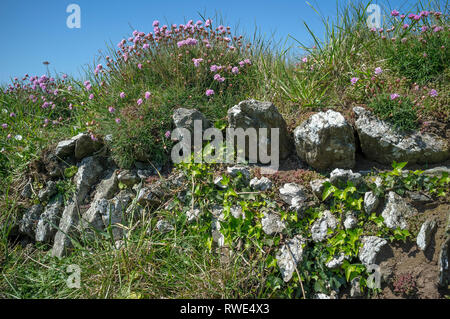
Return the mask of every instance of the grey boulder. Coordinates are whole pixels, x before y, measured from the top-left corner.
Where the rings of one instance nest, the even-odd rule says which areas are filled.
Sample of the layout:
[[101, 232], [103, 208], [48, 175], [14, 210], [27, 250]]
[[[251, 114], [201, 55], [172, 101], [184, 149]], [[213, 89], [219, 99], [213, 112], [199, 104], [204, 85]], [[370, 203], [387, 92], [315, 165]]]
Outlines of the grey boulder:
[[427, 133], [422, 133], [418, 131], [410, 132], [399, 132], [395, 130], [391, 124], [376, 117], [372, 112], [361, 107], [355, 107], [353, 110], [356, 116], [355, 124], [363, 153], [369, 158], [383, 164], [390, 164], [394, 161], [401, 162], [406, 161], [410, 164], [417, 163], [438, 163], [447, 160], [450, 156], [449, 142], [437, 136]]
[[297, 155], [315, 169], [323, 170], [329, 168], [352, 168], [355, 163], [355, 140], [353, 130], [351, 126], [341, 114], [332, 110], [325, 112], [320, 112], [313, 115], [294, 130], [294, 136]]
[[[268, 153], [271, 148], [273, 143], [278, 142], [279, 148], [279, 158], [284, 159], [288, 157], [293, 147], [292, 140], [289, 135], [285, 121], [274, 104], [270, 102], [263, 102], [251, 99], [249, 100], [242, 101], [228, 110], [228, 120], [230, 128], [242, 128], [244, 131], [250, 128], [255, 128], [258, 140], [258, 150], [262, 147], [266, 149]], [[272, 141], [271, 130], [272, 128], [279, 129], [279, 136], [278, 141]], [[259, 136], [259, 128], [267, 128], [267, 136]], [[245, 152], [246, 156], [248, 156], [248, 144], [246, 143], [247, 146]]]

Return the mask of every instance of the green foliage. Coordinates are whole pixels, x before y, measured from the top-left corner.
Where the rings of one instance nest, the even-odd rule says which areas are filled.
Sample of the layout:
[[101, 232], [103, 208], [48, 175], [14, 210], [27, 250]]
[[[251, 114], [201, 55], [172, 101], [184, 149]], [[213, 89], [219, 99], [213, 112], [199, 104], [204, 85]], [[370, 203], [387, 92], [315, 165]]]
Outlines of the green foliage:
[[[406, 31], [403, 31], [399, 24], [396, 29], [400, 29], [392, 37], [398, 36], [397, 40], [390, 45], [385, 46], [386, 50], [385, 53], [387, 60], [389, 66], [397, 73], [413, 82], [421, 84], [425, 84], [437, 78], [441, 77], [445, 69], [448, 68], [450, 59], [450, 34], [446, 26], [442, 31], [436, 32], [432, 30], [442, 23], [441, 19], [437, 19], [432, 15], [427, 19], [422, 19], [422, 27], [417, 23], [413, 22]], [[414, 28], [420, 29], [424, 26], [429, 29], [425, 32], [413, 32]]]
[[417, 116], [414, 105], [407, 97], [403, 97], [392, 99], [389, 94], [385, 94], [380, 96], [377, 96], [370, 101], [369, 106], [374, 112], [377, 116], [393, 124], [395, 128], [402, 131], [406, 131], [416, 129], [418, 124], [417, 120]]

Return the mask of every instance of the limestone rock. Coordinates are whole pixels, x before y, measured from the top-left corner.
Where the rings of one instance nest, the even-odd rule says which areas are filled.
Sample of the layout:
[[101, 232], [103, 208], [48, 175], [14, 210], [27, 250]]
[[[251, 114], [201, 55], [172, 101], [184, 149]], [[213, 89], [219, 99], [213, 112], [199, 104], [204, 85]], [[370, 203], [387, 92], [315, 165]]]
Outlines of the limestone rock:
[[423, 251], [425, 251], [429, 244], [430, 244], [431, 238], [437, 226], [436, 220], [432, 219], [431, 219], [424, 222], [421, 227], [416, 241], [418, 247]]
[[386, 226], [393, 229], [398, 228], [404, 229], [407, 228], [407, 218], [416, 214], [417, 214], [416, 209], [407, 204], [401, 197], [394, 192], [390, 191], [387, 197], [385, 206], [381, 214], [384, 219], [384, 222]]
[[353, 109], [356, 116], [355, 124], [363, 153], [370, 159], [385, 164], [391, 164], [394, 160], [398, 162], [402, 162], [406, 161], [410, 164], [417, 163], [438, 163], [447, 160], [450, 156], [449, 142], [437, 136], [427, 133], [423, 133], [416, 131], [409, 133], [395, 131], [391, 124], [378, 118], [368, 110], [361, 107], [356, 107]]
[[330, 180], [328, 179], [317, 179], [311, 181], [310, 184], [313, 194], [320, 200], [322, 200], [322, 196], [324, 189], [324, 183]]
[[364, 209], [367, 214], [369, 214], [376, 211], [377, 207], [378, 207], [379, 201], [378, 197], [372, 192], [374, 191], [369, 191], [365, 193], [364, 198]]
[[39, 200], [42, 202], [48, 201], [50, 198], [58, 192], [56, 182], [52, 181], [48, 181], [46, 187], [39, 191], [38, 196]]
[[129, 187], [131, 187], [136, 184], [140, 181], [140, 179], [136, 173], [137, 172], [135, 172], [131, 170], [121, 170], [117, 176], [118, 181], [123, 184], [124, 184]]
[[294, 272], [296, 268], [298, 263], [302, 261], [303, 257], [303, 246], [307, 241], [300, 236], [301, 235], [297, 235], [291, 239], [286, 240], [285, 244], [281, 246], [280, 250], [276, 256], [277, 262], [279, 268], [284, 281], [287, 282], [291, 279]]
[[255, 177], [250, 182], [250, 187], [251, 187], [255, 190], [261, 191], [265, 191], [271, 189], [272, 187], [272, 183], [270, 179], [266, 177], [262, 177], [259, 179]]
[[324, 211], [323, 215], [314, 222], [311, 228], [311, 232], [312, 238], [314, 242], [320, 242], [327, 238], [328, 234], [328, 230], [329, 228], [333, 230], [336, 229], [337, 225], [337, 221], [330, 211], [326, 210], [328, 211]]
[[294, 136], [297, 155], [315, 169], [323, 170], [329, 168], [352, 168], [355, 163], [355, 140], [352, 127], [341, 114], [332, 110], [325, 112], [320, 112], [312, 116], [295, 129]]
[[117, 173], [113, 170], [108, 172], [104, 178], [100, 181], [96, 188], [95, 197], [94, 196], [94, 201], [96, 201], [100, 199], [110, 199], [119, 191]]
[[[269, 154], [272, 143], [277, 142], [279, 143], [279, 158], [284, 159], [288, 157], [293, 147], [292, 140], [289, 135], [285, 121], [274, 104], [270, 102], [262, 102], [251, 99], [251, 100], [242, 101], [228, 110], [228, 119], [230, 128], [241, 128], [245, 131], [249, 128], [255, 128], [258, 139], [258, 150], [263, 146]], [[273, 128], [279, 129], [279, 137], [278, 141], [272, 141], [271, 130]], [[267, 136], [265, 137], [259, 135], [259, 128], [267, 128]], [[248, 156], [248, 143], [245, 152], [246, 156]]]
[[35, 238], [36, 242], [41, 242], [50, 243], [53, 239], [57, 231], [57, 227], [63, 211], [63, 201], [62, 196], [59, 196], [47, 205], [44, 211], [41, 215], [37, 224]]
[[382, 251], [383, 247], [387, 245], [388, 243], [386, 240], [375, 236], [366, 236], [361, 239], [363, 245], [360, 249], [359, 254], [359, 258], [366, 267], [370, 265], [378, 263], [378, 257]]
[[336, 168], [330, 174], [330, 183], [338, 187], [345, 187], [347, 184], [347, 182], [351, 182], [355, 187], [364, 183], [364, 179], [360, 173], [355, 173], [351, 170], [347, 170]]
[[286, 227], [285, 223], [281, 221], [281, 217], [279, 215], [272, 213], [264, 212], [264, 214], [261, 222], [263, 231], [268, 235], [270, 235], [276, 233], [281, 233]]
[[43, 206], [40, 204], [36, 204], [26, 211], [23, 216], [19, 223], [19, 231], [23, 234], [25, 234], [34, 239], [35, 237], [35, 233], [38, 222], [41, 215], [43, 211]]
[[239, 172], [240, 173], [241, 173], [245, 180], [250, 180], [250, 173], [248, 169], [244, 166], [236, 165], [237, 166], [227, 167], [227, 172], [233, 177], [237, 177]]
[[292, 205], [293, 200], [296, 196], [297, 197], [301, 198], [303, 201], [307, 199], [306, 191], [304, 187], [295, 183], [285, 183], [279, 190], [280, 196], [282, 200], [286, 203], [290, 205]]

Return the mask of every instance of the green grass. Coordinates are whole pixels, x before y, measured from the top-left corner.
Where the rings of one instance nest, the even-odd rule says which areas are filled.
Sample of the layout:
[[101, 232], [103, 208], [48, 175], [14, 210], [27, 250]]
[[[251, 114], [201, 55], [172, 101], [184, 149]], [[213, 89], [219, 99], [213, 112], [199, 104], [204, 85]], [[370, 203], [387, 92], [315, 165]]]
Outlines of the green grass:
[[[210, 298], [259, 297], [301, 297], [296, 274], [291, 285], [284, 286], [274, 268], [266, 269], [266, 260], [249, 248], [226, 264], [221, 263], [219, 254], [211, 253], [205, 241], [209, 224], [203, 225], [203, 230], [185, 226], [180, 211], [158, 213], [172, 219], [179, 228], [173, 233], [162, 235], [155, 232], [147, 233], [148, 226], [156, 223], [155, 217], [142, 220], [140, 226], [130, 232], [126, 248], [117, 251], [106, 233], [92, 241], [87, 241], [70, 256], [61, 260], [50, 258], [45, 247], [30, 250], [11, 244], [8, 237], [15, 221], [28, 203], [21, 201], [18, 195], [29, 166], [45, 149], [61, 140], [86, 131], [99, 138], [112, 134], [111, 150], [113, 158], [122, 167], [131, 167], [136, 160], [162, 164], [169, 160], [171, 142], [164, 134], [174, 128], [171, 117], [175, 107], [197, 108], [213, 122], [224, 123], [228, 109], [244, 99], [252, 98], [273, 101], [290, 124], [297, 125], [305, 118], [301, 114], [328, 108], [336, 108], [346, 114], [356, 105], [369, 106], [379, 116], [390, 121], [400, 130], [417, 129], [430, 120], [446, 123], [450, 118], [450, 93], [448, 4], [440, 8], [438, 3], [419, 3], [411, 9], [415, 13], [425, 9], [446, 10], [440, 18], [430, 15], [419, 23], [429, 28], [423, 33], [415, 22], [403, 30], [401, 21], [386, 14], [384, 30], [395, 27], [393, 31], [380, 33], [370, 31], [365, 24], [367, 3], [357, 2], [338, 8], [335, 21], [321, 16], [326, 31], [324, 37], [314, 34], [306, 23], [303, 29], [311, 35], [311, 44], [297, 43], [303, 54], [298, 54], [295, 48], [281, 48], [257, 33], [252, 36], [242, 36], [231, 29], [222, 35], [215, 34], [217, 25], [207, 32], [180, 33], [174, 38], [155, 42], [149, 38], [147, 50], [141, 42], [125, 61], [119, 48], [113, 43], [105, 55], [97, 58], [104, 67], [96, 74], [94, 67], [87, 67], [84, 79], [63, 78], [61, 74], [52, 74], [54, 81], [42, 80], [49, 91], [22, 86], [30, 83], [27, 78], [11, 82], [14, 89], [3, 87], [0, 92], [0, 124], [6, 124], [0, 130], [0, 297], [15, 298], [51, 298], [206, 297]], [[338, 277], [320, 270], [327, 255], [317, 247], [310, 255], [322, 261], [315, 266], [305, 261], [304, 285], [308, 294], [312, 294], [320, 286], [315, 278], [343, 280], [343, 273]], [[66, 269], [71, 263], [82, 267], [82, 290], [68, 289], [65, 284]], [[198, 45], [178, 47], [177, 42], [188, 37], [197, 39]], [[220, 82], [213, 79], [212, 65], [226, 66], [218, 72], [225, 80]], [[224, 37], [228, 37], [235, 50], [228, 49]], [[197, 68], [193, 62], [193, 58], [204, 58]], [[213, 89], [216, 94], [207, 97], [206, 89]], [[399, 99], [390, 100], [393, 93], [401, 95]], [[232, 67], [239, 67], [239, 74], [232, 73]], [[359, 79], [353, 86], [350, 81], [354, 76]], [[88, 91], [84, 81], [90, 81], [91, 87]], [[54, 102], [43, 109], [44, 101]], [[383, 69], [379, 75], [374, 73], [377, 67]], [[434, 33], [433, 26], [444, 28]], [[211, 45], [208, 49], [204, 42], [207, 38]], [[432, 89], [437, 90], [437, 96], [430, 95]], [[248, 58], [250, 63], [238, 64]], [[144, 92], [151, 92], [147, 100]], [[118, 95], [125, 91], [124, 99]], [[312, 211], [311, 220], [317, 217]]]

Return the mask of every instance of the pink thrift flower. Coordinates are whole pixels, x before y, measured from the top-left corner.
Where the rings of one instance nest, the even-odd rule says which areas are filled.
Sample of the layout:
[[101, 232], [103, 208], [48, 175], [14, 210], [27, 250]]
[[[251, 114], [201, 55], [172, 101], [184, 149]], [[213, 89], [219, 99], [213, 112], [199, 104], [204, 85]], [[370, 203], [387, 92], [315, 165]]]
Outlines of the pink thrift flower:
[[354, 85], [359, 79], [360, 78], [354, 77], [352, 78], [351, 79], [351, 84]]
[[147, 91], [146, 93], [145, 91], [145, 99], [149, 99], [151, 95], [151, 93]]
[[137, 105], [141, 105], [143, 102], [143, 101], [141, 98], [137, 100]]
[[11, 112], [10, 115], [10, 117], [14, 117], [17, 115], [13, 112]]
[[379, 67], [378, 66], [375, 70], [375, 74], [377, 75], [382, 73], [384, 71]]
[[391, 11], [391, 15], [394, 16], [394, 17], [399, 15], [399, 11], [398, 11], [394, 9], [394, 10]]
[[3, 130], [4, 128], [5, 130], [8, 126], [8, 124], [4, 123], [2, 125]]
[[109, 107], [108, 108], [108, 109], [110, 113], [114, 113], [115, 112], [115, 108], [111, 106]]
[[92, 100], [94, 98], [94, 94], [90, 94], [89, 96], [89, 100]]
[[169, 132], [168, 130], [165, 134], [165, 136], [167, 139], [170, 138], [171, 134], [170, 130]]
[[400, 95], [396, 93], [394, 93], [390, 95], [390, 99], [393, 100], [394, 100], [400, 97]]
[[115, 121], [118, 125], [121, 121], [120, 118], [116, 118]]
[[435, 97], [439, 95], [438, 94], [436, 90], [434, 89], [432, 89], [429, 94], [430, 94], [431, 97]]
[[195, 67], [198, 67], [203, 60], [202, 58], [198, 58], [198, 59], [193, 58], [192, 60], [194, 64]]
[[207, 94], [205, 95], [209, 97], [215, 94], [214, 90], [210, 89], [207, 89], [205, 94]]
[[125, 94], [126, 93], [122, 92], [119, 94], [120, 98], [123, 98], [121, 99], [125, 98]]
[[239, 72], [239, 68], [237, 67], [233, 67], [232, 70], [233, 75], [234, 74], [238, 74]]
[[140, 63], [137, 65], [139, 69], [142, 69], [142, 64]]

